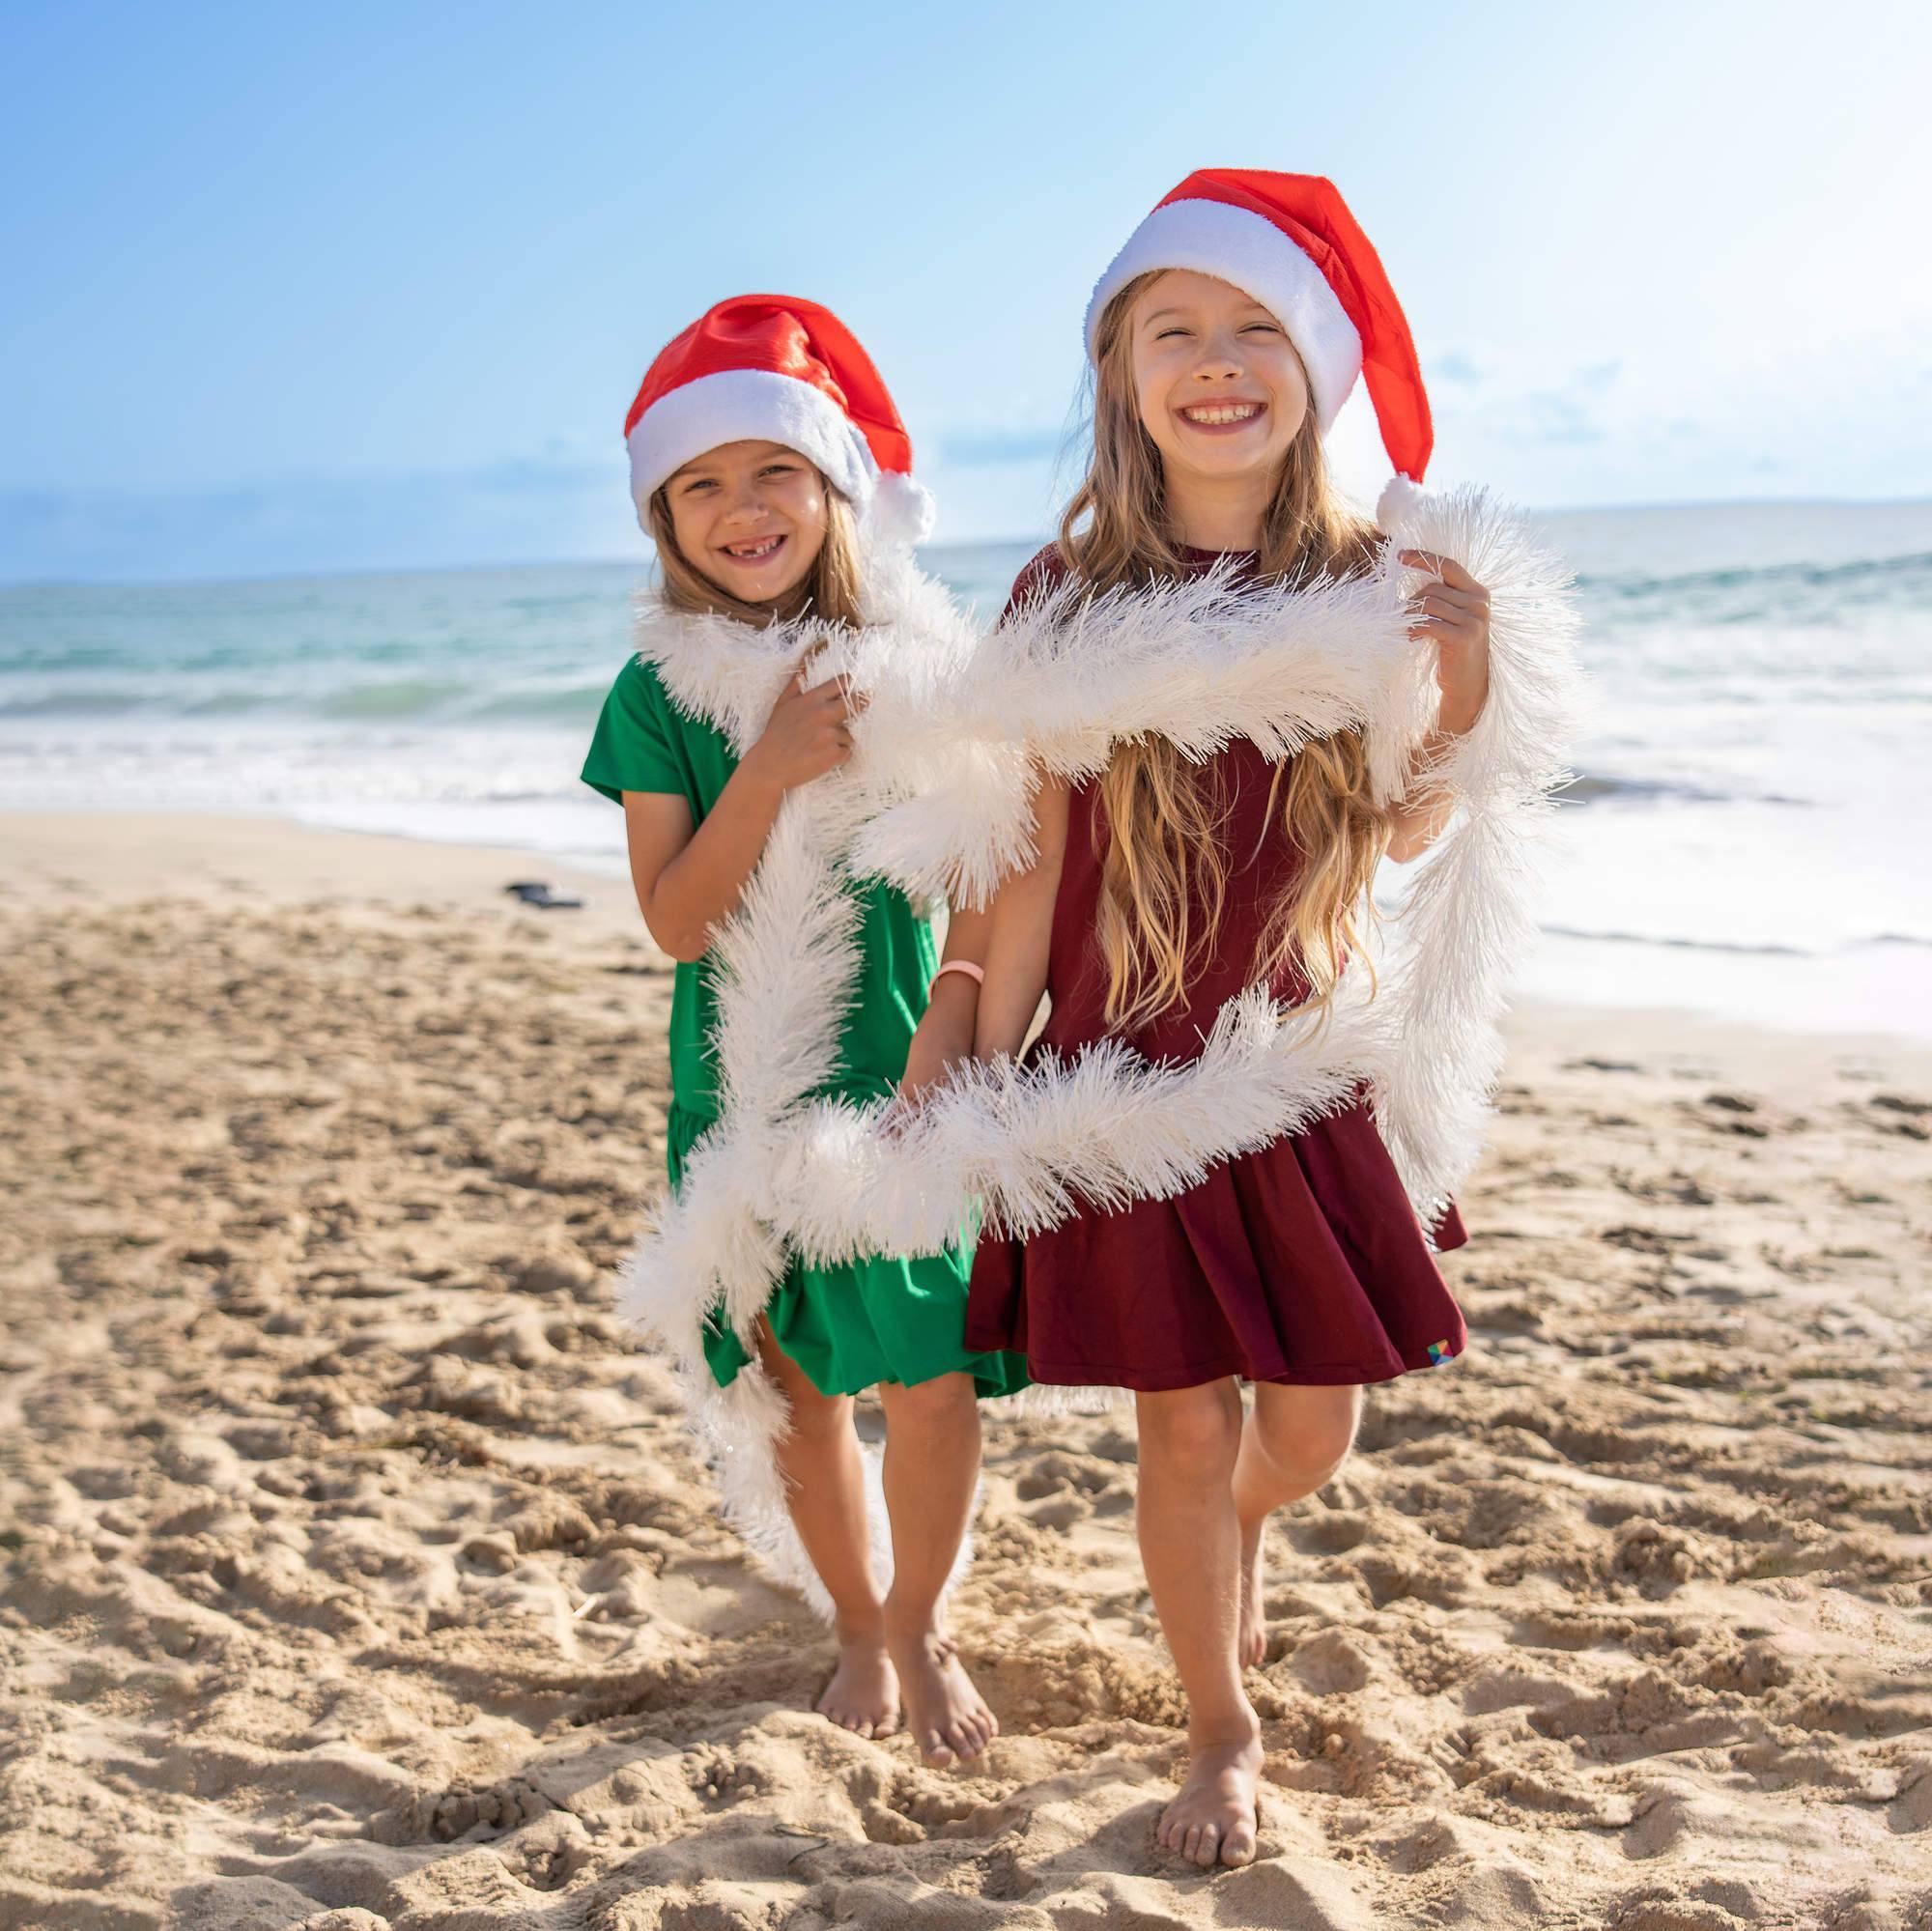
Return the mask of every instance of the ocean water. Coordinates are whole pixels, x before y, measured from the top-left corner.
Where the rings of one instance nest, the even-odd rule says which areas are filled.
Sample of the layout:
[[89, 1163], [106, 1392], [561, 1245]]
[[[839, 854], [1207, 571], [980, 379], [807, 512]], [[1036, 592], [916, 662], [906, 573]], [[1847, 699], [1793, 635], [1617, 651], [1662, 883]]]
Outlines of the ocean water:
[[[1544, 937], [1522, 977], [1533, 996], [1693, 1008], [1758, 1022], [1932, 1034], [1932, 503], [1670, 507], [1549, 515], [1542, 527], [1578, 576], [1591, 706], [1539, 905]], [[153, 586], [47, 585], [0, 588], [0, 810], [210, 809], [284, 815], [318, 824], [526, 848], [608, 870], [623, 869], [621, 814], [575, 781], [600, 698], [625, 658], [629, 601], [647, 574], [639, 563]], [[990, 615], [1032, 545], [934, 549], [930, 566]]]

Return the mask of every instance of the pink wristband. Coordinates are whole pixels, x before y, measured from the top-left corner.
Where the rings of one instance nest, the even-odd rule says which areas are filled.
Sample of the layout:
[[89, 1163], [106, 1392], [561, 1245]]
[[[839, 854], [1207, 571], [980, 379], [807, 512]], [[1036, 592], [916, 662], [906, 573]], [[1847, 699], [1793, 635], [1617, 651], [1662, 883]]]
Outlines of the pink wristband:
[[981, 966], [967, 960], [959, 959], [944, 962], [934, 975], [933, 984], [937, 983], [937, 979], [950, 972], [955, 972], [967, 975], [977, 983], [983, 984], [984, 974]]

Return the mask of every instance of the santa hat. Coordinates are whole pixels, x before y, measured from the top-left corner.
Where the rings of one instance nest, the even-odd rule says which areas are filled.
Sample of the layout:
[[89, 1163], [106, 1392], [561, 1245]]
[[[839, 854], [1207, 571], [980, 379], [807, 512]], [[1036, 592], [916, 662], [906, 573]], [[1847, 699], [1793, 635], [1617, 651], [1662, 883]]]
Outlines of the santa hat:
[[866, 535], [909, 543], [922, 539], [932, 526], [932, 498], [911, 476], [911, 441], [883, 381], [859, 342], [828, 309], [810, 301], [775, 295], [746, 295], [721, 301], [668, 343], [652, 361], [625, 421], [633, 497], [641, 524], [652, 494], [682, 466], [722, 443], [752, 439], [778, 442], [807, 458], [853, 506]]
[[1328, 430], [1359, 375], [1364, 375], [1388, 454], [1397, 472], [1420, 483], [1433, 446], [1431, 412], [1408, 326], [1377, 254], [1332, 184], [1324, 178], [1256, 170], [1208, 169], [1192, 173], [1145, 218], [1098, 280], [1087, 310], [1086, 336], [1089, 357], [1094, 356], [1100, 317], [1114, 295], [1135, 277], [1153, 270], [1189, 270], [1220, 278], [1247, 292], [1280, 321], [1305, 364], [1320, 426]]

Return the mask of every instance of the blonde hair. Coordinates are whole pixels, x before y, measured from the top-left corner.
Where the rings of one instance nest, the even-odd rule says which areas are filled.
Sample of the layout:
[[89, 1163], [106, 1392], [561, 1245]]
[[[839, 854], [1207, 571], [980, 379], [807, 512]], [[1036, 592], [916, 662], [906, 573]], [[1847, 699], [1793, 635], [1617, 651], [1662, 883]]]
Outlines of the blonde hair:
[[[1129, 1033], [1184, 1001], [1187, 974], [1196, 958], [1213, 953], [1230, 866], [1221, 837], [1228, 804], [1170, 740], [1151, 736], [1118, 746], [1099, 784], [1111, 834], [1102, 871], [1097, 937], [1108, 979], [1105, 1017], [1112, 1028]], [[1316, 1006], [1330, 1003], [1347, 954], [1360, 944], [1360, 918], [1373, 917], [1368, 888], [1390, 837], [1389, 815], [1373, 801], [1362, 736], [1352, 729], [1310, 742], [1293, 759], [1282, 799], [1284, 766], [1276, 766], [1267, 810], [1303, 861], [1294, 886], [1270, 911], [1249, 978], [1271, 980], [1292, 962], [1298, 965]], [[1168, 514], [1161, 455], [1140, 417], [1127, 322], [1135, 300], [1161, 270], [1130, 280], [1108, 303], [1097, 329], [1091, 464], [1062, 521], [1057, 547], [1074, 575], [1097, 592], [1123, 584], [1138, 587], [1184, 574]], [[1289, 450], [1264, 520], [1255, 574], [1262, 579], [1308, 580], [1354, 574], [1370, 565], [1378, 533], [1332, 490], [1312, 403]]]
[[864, 622], [861, 606], [859, 554], [855, 518], [847, 498], [827, 482], [825, 488], [826, 530], [818, 554], [799, 585], [772, 603], [750, 603], [731, 596], [689, 559], [678, 545], [668, 498], [668, 482], [649, 497], [646, 512], [648, 530], [657, 551], [663, 599], [671, 610], [695, 613], [716, 613], [761, 627], [811, 613], [829, 624], [858, 627]]

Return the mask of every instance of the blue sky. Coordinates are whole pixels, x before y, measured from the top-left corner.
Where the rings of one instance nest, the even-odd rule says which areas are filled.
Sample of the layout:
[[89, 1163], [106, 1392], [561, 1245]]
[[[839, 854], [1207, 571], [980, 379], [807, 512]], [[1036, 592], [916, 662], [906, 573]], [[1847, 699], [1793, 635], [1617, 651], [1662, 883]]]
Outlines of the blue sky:
[[[5, 6], [0, 60], [0, 577], [161, 577], [624, 556], [640, 549], [625, 492], [620, 420], [650, 354], [713, 298], [755, 287], [826, 300], [865, 337], [897, 394], [950, 541], [1043, 530], [1064, 489], [1086, 290], [1141, 213], [1194, 165], [1263, 165], [1331, 174], [1377, 242], [1411, 317], [1439, 414], [1435, 480], [1478, 477], [1535, 506], [1679, 499], [1932, 495], [1932, 254], [1920, 245], [1932, 140], [1918, 90], [1932, 61], [1932, 9], [1898, 5], [1464, 6], [982, 5], [955, 10], [705, 6]], [[1344, 477], [1372, 493], [1382, 465], [1359, 402], [1335, 432]]]

